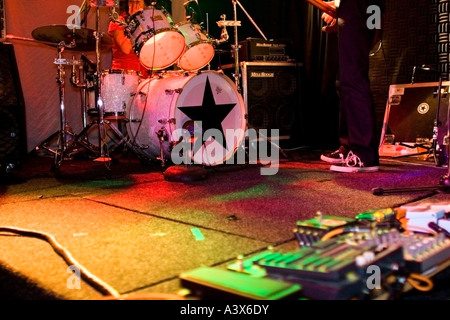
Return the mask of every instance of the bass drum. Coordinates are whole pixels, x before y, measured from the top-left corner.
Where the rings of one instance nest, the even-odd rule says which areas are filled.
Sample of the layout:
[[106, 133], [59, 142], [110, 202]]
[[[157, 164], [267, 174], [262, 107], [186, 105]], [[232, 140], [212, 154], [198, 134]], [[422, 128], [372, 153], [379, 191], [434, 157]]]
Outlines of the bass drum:
[[[183, 158], [183, 164], [193, 163], [213, 166], [222, 164], [231, 158], [244, 141], [246, 124], [244, 103], [242, 97], [237, 90], [234, 82], [221, 72], [213, 71], [207, 71], [189, 74], [173, 71], [173, 72], [145, 80], [140, 83], [135, 96], [129, 107], [127, 114], [128, 119], [127, 130], [129, 137], [136, 147], [151, 159], [164, 159], [176, 163], [172, 155], [178, 159]], [[189, 145], [189, 149], [183, 147], [181, 154], [177, 144], [184, 141], [183, 146]]]

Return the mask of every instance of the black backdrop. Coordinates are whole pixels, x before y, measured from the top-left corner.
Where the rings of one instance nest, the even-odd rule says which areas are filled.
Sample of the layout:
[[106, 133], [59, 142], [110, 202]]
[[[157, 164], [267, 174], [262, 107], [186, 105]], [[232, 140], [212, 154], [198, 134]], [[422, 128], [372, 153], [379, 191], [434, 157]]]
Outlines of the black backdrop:
[[[301, 0], [243, 0], [236, 4], [237, 20], [241, 22], [242, 26], [238, 28], [238, 42], [243, 41], [248, 38], [263, 38], [286, 41], [290, 43], [287, 56], [304, 66], [298, 70], [301, 74], [299, 111], [301, 115], [301, 123], [297, 123], [297, 131], [293, 133], [293, 138], [298, 146], [318, 144], [319, 136], [326, 137], [321, 141], [334, 140], [329, 136], [335, 134], [336, 128], [336, 96], [334, 88], [335, 70], [335, 35], [328, 35], [320, 31], [321, 24], [320, 13], [305, 1]], [[226, 20], [233, 20], [235, 12], [232, 1], [228, 0], [198, 0], [203, 20], [207, 26], [211, 37], [220, 38], [221, 29], [217, 25], [217, 21], [221, 20], [221, 15], [226, 14]], [[233, 63], [233, 59], [230, 53], [218, 53], [211, 63], [212, 68], [225, 64]], [[228, 42], [221, 45], [219, 49], [231, 50], [231, 45], [235, 43], [234, 28], [227, 28], [230, 38]], [[328, 105], [325, 114], [321, 105]]]
[[[319, 11], [304, 0], [241, 0], [240, 2], [245, 11], [237, 4], [237, 18], [243, 24], [238, 29], [238, 40], [242, 41], [249, 37], [262, 38], [262, 36], [245, 13], [246, 11], [268, 39], [288, 39], [292, 41], [292, 50], [288, 55], [303, 65], [301, 90], [302, 96], [300, 108], [302, 123], [298, 125], [298, 144], [324, 148], [333, 148], [337, 146], [338, 98], [335, 89], [335, 79], [337, 67], [337, 38], [335, 34], [327, 34], [320, 31], [322, 24]], [[436, 66], [438, 59], [437, 49], [438, 45], [437, 7], [440, 0], [387, 0], [383, 25], [383, 45], [371, 58], [371, 79], [376, 107], [377, 119], [380, 135], [390, 84], [410, 83], [413, 66], [427, 64]], [[198, 0], [203, 19], [212, 37], [219, 38], [221, 30], [216, 23], [222, 14], [226, 14], [226, 20], [233, 20], [234, 16], [233, 4], [232, 0]], [[231, 58], [219, 53], [211, 63], [214, 68], [215, 64], [226, 63]], [[438, 80], [431, 75], [421, 75], [417, 81], [424, 82]], [[228, 28], [230, 38], [228, 45], [234, 43], [234, 30]]]

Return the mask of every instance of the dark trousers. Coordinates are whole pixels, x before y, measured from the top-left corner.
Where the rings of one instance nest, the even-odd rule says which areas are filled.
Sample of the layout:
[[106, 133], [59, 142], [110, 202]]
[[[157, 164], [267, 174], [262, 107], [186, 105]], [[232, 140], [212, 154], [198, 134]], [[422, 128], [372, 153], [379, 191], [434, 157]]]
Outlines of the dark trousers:
[[338, 9], [339, 23], [338, 45], [339, 53], [339, 79], [338, 88], [340, 100], [340, 135], [341, 143], [357, 154], [365, 165], [378, 165], [379, 160], [378, 151], [379, 139], [376, 128], [375, 109], [369, 79], [369, 55], [376, 31], [368, 28], [367, 21], [369, 16], [366, 12], [369, 0], [342, 0]]

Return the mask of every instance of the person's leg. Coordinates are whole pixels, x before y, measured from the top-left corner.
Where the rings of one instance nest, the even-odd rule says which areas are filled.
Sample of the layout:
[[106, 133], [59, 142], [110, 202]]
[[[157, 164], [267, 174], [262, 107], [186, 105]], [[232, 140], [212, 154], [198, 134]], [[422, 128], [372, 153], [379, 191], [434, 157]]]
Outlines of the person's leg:
[[365, 166], [378, 166], [378, 140], [376, 133], [375, 110], [370, 86], [369, 75], [369, 54], [371, 47], [375, 30], [369, 30], [366, 24], [368, 16], [366, 12], [367, 8], [366, 0], [347, 0], [342, 2], [339, 11], [339, 51], [340, 73], [340, 97], [341, 113], [345, 118], [348, 131], [349, 147], [361, 160]]

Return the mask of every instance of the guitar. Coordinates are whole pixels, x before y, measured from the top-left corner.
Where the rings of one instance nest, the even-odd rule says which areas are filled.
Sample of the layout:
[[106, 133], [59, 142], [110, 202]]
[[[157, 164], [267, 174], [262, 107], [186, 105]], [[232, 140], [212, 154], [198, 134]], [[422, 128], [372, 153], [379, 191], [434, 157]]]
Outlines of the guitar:
[[[337, 12], [335, 7], [328, 3], [321, 0], [305, 0], [309, 3], [320, 10], [326, 13], [332, 17], [336, 19], [337, 17]], [[322, 28], [322, 31], [330, 33], [336, 33], [337, 31], [337, 23], [333, 24], [335, 25], [327, 25]]]
[[337, 18], [337, 15], [336, 8], [328, 3], [321, 0], [305, 0], [320, 10], [328, 14], [334, 18]]
[[[310, 4], [334, 18], [337, 19], [337, 13], [336, 8], [328, 3], [321, 0], [305, 0]], [[370, 53], [370, 55], [374, 55], [381, 47], [382, 39], [382, 33], [381, 29], [377, 29], [372, 43], [371, 50], [376, 49], [376, 51]], [[338, 24], [336, 23], [333, 25], [327, 25], [322, 27], [322, 31], [330, 33], [336, 33], [338, 28]], [[378, 43], [378, 48], [375, 47]]]

